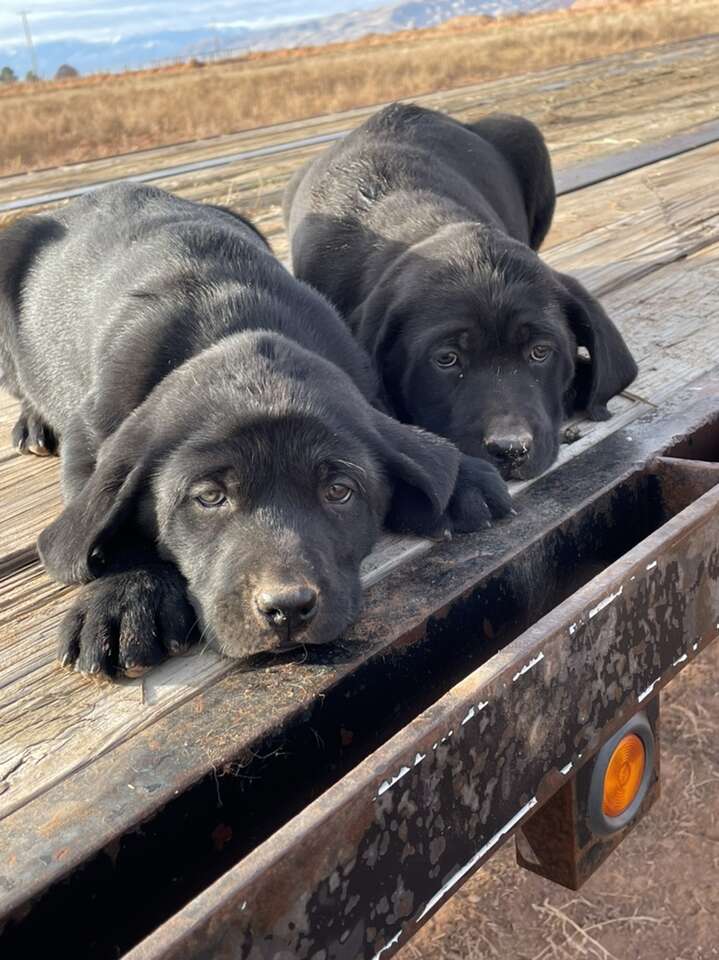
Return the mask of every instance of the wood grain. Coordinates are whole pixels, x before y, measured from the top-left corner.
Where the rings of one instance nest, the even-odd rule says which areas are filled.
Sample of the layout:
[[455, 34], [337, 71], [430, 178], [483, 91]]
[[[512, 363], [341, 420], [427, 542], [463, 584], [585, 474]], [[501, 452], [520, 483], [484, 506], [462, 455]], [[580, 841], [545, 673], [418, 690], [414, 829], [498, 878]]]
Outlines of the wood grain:
[[[467, 122], [494, 111], [521, 113], [539, 124], [546, 137], [557, 168], [616, 152], [639, 143], [658, 140], [716, 117], [715, 105], [719, 96], [719, 47], [713, 38], [701, 38], [647, 50], [636, 51], [517, 77], [415, 97], [413, 101], [448, 112]], [[0, 202], [107, 180], [291, 141], [298, 138], [352, 129], [381, 105], [374, 105], [351, 111], [196, 142], [149, 150], [30, 174], [0, 178]], [[242, 163], [158, 181], [158, 185], [190, 197], [240, 206], [253, 215], [270, 203], [278, 204], [287, 169], [293, 169], [322, 147], [296, 150], [264, 162]], [[0, 224], [15, 219], [13, 214], [0, 215]]]
[[[716, 177], [719, 146], [709, 146], [562, 198], [545, 256], [554, 267], [574, 273], [602, 298], [640, 361], [640, 376], [629, 392], [611, 402], [614, 417], [605, 424], [579, 423], [580, 440], [562, 448], [559, 465], [658, 404], [684, 383], [719, 363], [719, 182]], [[167, 663], [140, 680], [99, 686], [55, 666], [54, 654], [57, 625], [75, 591], [51, 582], [32, 558], [35, 535], [59, 509], [58, 461], [15, 456], [8, 437], [17, 412], [16, 401], [0, 395], [0, 729], [0, 820], [19, 810], [40, 795], [208, 689], [235, 667], [206, 650]], [[641, 140], [653, 140], [705, 120], [714, 110], [719, 74], [719, 52], [716, 43], [696, 42], [608, 59], [603, 65], [584, 64], [423, 99], [468, 119], [498, 107], [527, 113], [543, 124], [558, 167], [616, 150]], [[358, 122], [368, 111], [358, 112], [198, 143], [0, 181], [0, 197], [8, 198], [176, 162], [182, 157], [210, 156]], [[297, 151], [266, 164], [250, 163], [162, 184], [185, 194], [249, 209], [272, 238], [279, 255], [286, 255], [287, 246], [279, 215], [279, 198], [286, 178], [310, 151]], [[294, 666], [282, 671], [283, 682], [271, 706], [278, 717], [301, 696], [319, 696], [328, 678], [322, 669]], [[391, 571], [431, 548], [427, 541], [392, 538], [370, 558], [364, 569], [365, 584], [376, 583]], [[259, 673], [246, 675], [243, 697], [258, 696], [263, 680]]]
[[[719, 162], [719, 144], [711, 145], [560, 199], [546, 257], [552, 267], [576, 274], [595, 294], [603, 295], [682, 258], [719, 238], [719, 211], [719, 191], [719, 182], [713, 173]], [[59, 512], [61, 500], [57, 482], [58, 462], [29, 456], [15, 457], [9, 445], [9, 433], [17, 411], [17, 403], [6, 396], [0, 403], [0, 574], [27, 561], [39, 531]], [[583, 436], [602, 437], [619, 426], [619, 418], [603, 424], [584, 422], [580, 427]], [[394, 565], [400, 555], [393, 541], [391, 549], [381, 550], [376, 562], [383, 568]], [[558, 464], [563, 463], [585, 448], [575, 444], [563, 448]], [[627, 397], [615, 400], [616, 411], [628, 416], [634, 402]], [[613, 314], [621, 326], [626, 326], [621, 305]], [[21, 497], [13, 496], [14, 490], [23, 490]], [[624, 329], [630, 340], [632, 331]]]
[[[0, 747], [0, 819], [74, 771], [84, 766], [210, 686], [233, 669], [233, 664], [206, 650], [164, 664], [143, 679], [112, 685], [97, 685], [57, 667], [54, 660], [57, 624], [75, 590], [51, 583], [36, 563], [10, 573], [3, 580], [0, 607], [0, 725], [4, 732]], [[642, 372], [635, 387], [637, 399], [617, 398], [610, 430], [619, 428], [660, 402], [679, 385], [719, 364], [719, 243], [679, 263], [673, 263], [611, 294], [606, 301], [627, 331], [632, 346], [642, 360]], [[566, 449], [566, 456], [575, 456], [593, 442], [606, 425], [600, 425]], [[254, 678], [248, 675], [245, 693], [252, 697]], [[322, 681], [320, 676], [304, 679], [311, 688]], [[279, 699], [275, 705], [278, 712], [288, 707]], [[416, 544], [415, 551], [427, 550], [430, 545]], [[394, 567], [388, 559], [381, 574]]]

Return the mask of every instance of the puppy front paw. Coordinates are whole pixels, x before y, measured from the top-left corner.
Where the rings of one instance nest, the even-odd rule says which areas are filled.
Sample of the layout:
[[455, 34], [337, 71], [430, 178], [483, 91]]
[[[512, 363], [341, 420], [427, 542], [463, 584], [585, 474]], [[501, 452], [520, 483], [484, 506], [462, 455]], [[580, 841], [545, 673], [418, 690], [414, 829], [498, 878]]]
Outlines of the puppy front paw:
[[61, 623], [58, 657], [62, 665], [99, 680], [117, 676], [138, 677], [169, 656], [184, 653], [191, 644], [196, 617], [187, 599], [185, 583], [173, 565], [158, 562], [145, 565], [126, 571], [107, 574], [85, 586]]
[[53, 455], [57, 450], [58, 445], [56, 436], [50, 427], [46, 424], [42, 418], [24, 403], [21, 412], [12, 432], [12, 444], [19, 453], [32, 454], [43, 457]]
[[493, 465], [482, 459], [463, 455], [460, 464], [455, 489], [449, 504], [448, 513], [454, 530], [459, 533], [476, 531], [490, 526], [492, 520], [504, 517], [512, 512], [512, 501], [506, 483]]

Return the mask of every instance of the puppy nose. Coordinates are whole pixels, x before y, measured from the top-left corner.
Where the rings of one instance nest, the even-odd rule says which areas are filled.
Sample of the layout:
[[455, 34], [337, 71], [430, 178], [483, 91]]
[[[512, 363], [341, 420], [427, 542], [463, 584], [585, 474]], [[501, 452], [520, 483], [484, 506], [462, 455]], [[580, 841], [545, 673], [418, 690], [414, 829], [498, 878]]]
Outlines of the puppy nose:
[[491, 456], [502, 462], [510, 464], [518, 464], [525, 460], [531, 452], [532, 446], [532, 436], [527, 430], [509, 434], [495, 434], [487, 436], [485, 440], [486, 447]]
[[255, 599], [258, 610], [274, 629], [288, 637], [308, 625], [316, 615], [318, 607], [318, 594], [316, 590], [306, 585], [283, 585], [259, 591]]

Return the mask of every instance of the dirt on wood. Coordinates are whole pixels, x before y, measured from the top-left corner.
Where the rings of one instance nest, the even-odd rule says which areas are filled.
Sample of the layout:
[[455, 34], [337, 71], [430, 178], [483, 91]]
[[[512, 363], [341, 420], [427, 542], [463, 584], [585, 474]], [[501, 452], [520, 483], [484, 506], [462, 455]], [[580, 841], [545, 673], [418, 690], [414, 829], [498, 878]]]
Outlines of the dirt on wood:
[[474, 876], [397, 956], [401, 960], [647, 960], [712, 960], [719, 957], [719, 677], [719, 640], [678, 677], [661, 696], [662, 797], [637, 828], [579, 892], [567, 891], [517, 867], [511, 841]]

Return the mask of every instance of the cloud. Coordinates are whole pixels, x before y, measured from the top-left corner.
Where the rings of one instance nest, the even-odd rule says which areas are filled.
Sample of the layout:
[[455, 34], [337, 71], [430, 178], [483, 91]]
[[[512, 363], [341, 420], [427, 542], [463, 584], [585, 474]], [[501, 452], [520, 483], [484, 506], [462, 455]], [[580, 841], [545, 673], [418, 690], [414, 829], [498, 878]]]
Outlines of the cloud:
[[[246, 0], [201, 0], [179, 4], [173, 0], [147, 0], [116, 5], [89, 0], [32, 0], [29, 19], [34, 41], [40, 43], [74, 39], [90, 42], [114, 42], [117, 37], [128, 37], [178, 30], [261, 28], [356, 8], [368, 8], [378, 5], [377, 0], [268, 0], [261, 4]], [[0, 48], [24, 46], [25, 40], [20, 17], [9, 3], [0, 8]]]

